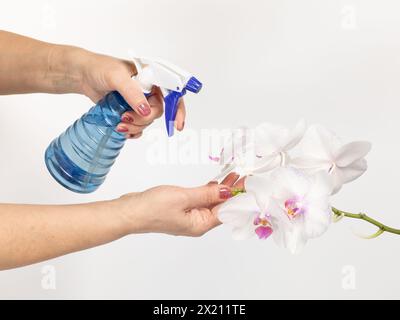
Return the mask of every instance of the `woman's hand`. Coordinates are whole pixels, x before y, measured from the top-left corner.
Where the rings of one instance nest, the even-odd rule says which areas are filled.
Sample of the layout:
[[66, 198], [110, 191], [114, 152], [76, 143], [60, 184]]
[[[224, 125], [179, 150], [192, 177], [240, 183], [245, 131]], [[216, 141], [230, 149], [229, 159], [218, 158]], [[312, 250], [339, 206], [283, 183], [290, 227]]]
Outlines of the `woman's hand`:
[[[134, 111], [123, 114], [121, 118], [121, 123], [118, 127], [118, 131], [125, 133], [127, 138], [139, 138], [144, 129], [163, 113], [163, 98], [159, 88], [153, 88], [152, 96], [146, 99], [138, 82], [130, 78], [137, 73], [135, 65], [131, 62], [103, 55], [93, 53], [77, 47], [47, 43], [12, 33], [0, 30], [0, 94], [11, 94], [40, 92], [45, 93], [76, 93], [83, 94], [90, 98], [93, 102], [97, 102], [110, 91], [118, 90]], [[185, 107], [182, 99], [178, 106], [175, 127], [179, 130], [183, 130], [185, 118]]]
[[184, 188], [173, 186], [162, 186], [150, 189], [142, 193], [134, 193], [126, 195], [115, 201], [117, 205], [126, 221], [125, 225], [127, 229], [125, 233], [163, 233], [172, 235], [191, 236], [200, 236], [220, 224], [217, 215], [219, 204], [233, 196], [232, 191], [236, 188], [243, 188], [243, 179], [238, 180], [239, 176], [234, 173], [230, 173], [220, 184], [212, 182], [205, 186], [194, 188]]
[[[121, 118], [121, 122], [116, 130], [122, 133], [126, 133], [127, 138], [138, 138], [142, 135], [142, 131], [156, 119], [162, 116], [163, 112], [163, 98], [161, 90], [154, 86], [150, 97], [146, 99], [140, 86], [137, 81], [131, 78], [137, 73], [134, 63], [129, 61], [119, 59], [108, 56], [92, 53], [78, 48], [78, 54], [83, 56], [75, 60], [82, 65], [82, 78], [81, 91], [93, 101], [96, 102], [109, 92], [116, 90], [122, 95], [134, 111], [124, 113]], [[182, 98], [179, 102], [175, 126], [179, 131], [183, 130], [185, 118], [185, 106]]]
[[233, 173], [223, 179], [222, 184], [210, 183], [205, 186], [194, 188], [183, 188], [171, 186], [156, 187], [141, 193], [132, 193], [115, 200], [73, 205], [30, 205], [0, 204], [0, 270], [8, 269], [26, 265], [104, 244], [134, 233], [147, 233], [152, 232], [188, 236], [200, 236], [220, 224], [217, 215], [220, 204], [232, 196], [234, 188], [244, 189], [244, 179], [238, 180], [239, 176]]

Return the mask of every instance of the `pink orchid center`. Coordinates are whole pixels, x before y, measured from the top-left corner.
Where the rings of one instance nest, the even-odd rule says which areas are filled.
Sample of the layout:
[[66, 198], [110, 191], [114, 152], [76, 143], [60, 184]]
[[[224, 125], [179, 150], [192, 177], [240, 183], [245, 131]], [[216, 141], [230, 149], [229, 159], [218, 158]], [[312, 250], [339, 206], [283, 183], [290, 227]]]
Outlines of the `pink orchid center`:
[[297, 198], [293, 198], [285, 201], [285, 206], [286, 212], [288, 216], [291, 220], [295, 218], [300, 215], [304, 214], [305, 210], [304, 206], [301, 201], [300, 202]]
[[255, 232], [259, 238], [260, 239], [267, 239], [273, 232], [272, 226], [266, 217], [262, 217], [258, 216], [254, 219], [254, 225], [258, 227], [255, 230]]

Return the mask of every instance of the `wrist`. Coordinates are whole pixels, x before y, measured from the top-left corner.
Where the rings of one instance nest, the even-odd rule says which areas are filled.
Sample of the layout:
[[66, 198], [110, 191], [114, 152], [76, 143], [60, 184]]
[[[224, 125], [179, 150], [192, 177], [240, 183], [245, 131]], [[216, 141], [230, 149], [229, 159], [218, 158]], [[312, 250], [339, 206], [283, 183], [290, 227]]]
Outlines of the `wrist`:
[[48, 61], [46, 74], [45, 76], [50, 83], [50, 91], [53, 93], [82, 93], [82, 86], [84, 74], [84, 67], [87, 56], [91, 53], [81, 48], [64, 45], [51, 45], [48, 54]]
[[110, 205], [112, 206], [121, 227], [121, 230], [125, 235], [134, 234], [146, 233], [151, 232], [150, 227], [151, 223], [147, 222], [146, 216], [148, 217], [149, 215], [144, 206], [145, 202], [143, 199], [143, 193], [131, 193], [114, 200], [110, 201]]

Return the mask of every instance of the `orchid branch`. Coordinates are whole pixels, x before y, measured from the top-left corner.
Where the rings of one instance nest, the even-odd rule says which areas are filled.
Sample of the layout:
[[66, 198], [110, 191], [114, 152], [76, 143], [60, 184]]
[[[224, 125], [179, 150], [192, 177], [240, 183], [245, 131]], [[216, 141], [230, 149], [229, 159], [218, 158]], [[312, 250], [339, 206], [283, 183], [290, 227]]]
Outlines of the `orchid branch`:
[[[387, 226], [363, 213], [355, 214], [340, 210], [332, 206], [332, 211], [334, 215], [334, 222], [338, 222], [344, 217], [356, 219], [363, 220], [369, 223], [378, 227], [377, 232], [369, 236], [361, 236], [366, 239], [371, 239], [376, 238], [385, 232], [391, 233], [395, 234], [400, 235], [400, 229], [397, 229]], [[233, 197], [246, 192], [243, 188], [234, 188], [232, 191]]]
[[372, 239], [375, 238], [379, 236], [385, 232], [387, 232], [395, 234], [400, 235], [400, 229], [396, 229], [385, 225], [363, 213], [356, 214], [343, 211], [332, 207], [332, 211], [335, 215], [336, 221], [339, 221], [342, 217], [346, 217], [350, 218], [363, 220], [378, 227], [378, 231], [372, 235], [364, 238], [368, 239]]

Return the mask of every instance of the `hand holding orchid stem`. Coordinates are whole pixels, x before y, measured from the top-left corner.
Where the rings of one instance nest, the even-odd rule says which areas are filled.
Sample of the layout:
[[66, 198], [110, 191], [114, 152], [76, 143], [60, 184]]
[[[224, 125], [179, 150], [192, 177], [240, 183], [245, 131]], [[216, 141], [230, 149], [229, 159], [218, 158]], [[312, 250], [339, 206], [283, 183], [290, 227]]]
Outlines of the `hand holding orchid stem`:
[[256, 235], [261, 239], [267, 239], [272, 235], [277, 244], [286, 247], [293, 253], [300, 252], [309, 239], [318, 237], [325, 233], [332, 221], [336, 222], [345, 217], [364, 220], [378, 227], [378, 232], [365, 238], [370, 239], [375, 238], [385, 232], [400, 234], [400, 230], [388, 227], [364, 214], [354, 214], [339, 210], [331, 206], [330, 197], [340, 191], [343, 185], [360, 177], [367, 169], [367, 163], [364, 157], [369, 153], [371, 146], [370, 142], [358, 141], [345, 144], [333, 133], [322, 126], [314, 125], [308, 128], [304, 121], [300, 121], [292, 130], [276, 125], [262, 124], [253, 130], [242, 129], [230, 138], [219, 155], [209, 157], [223, 166], [219, 178], [233, 171], [247, 176], [243, 190], [234, 190], [235, 197], [223, 204], [219, 212], [219, 221], [232, 227], [233, 237], [237, 239], [247, 239]]

